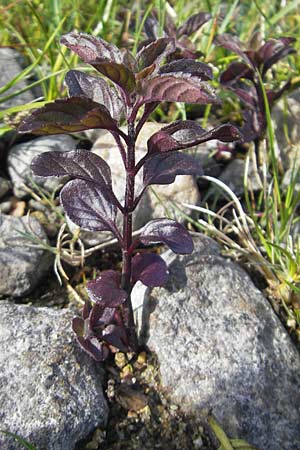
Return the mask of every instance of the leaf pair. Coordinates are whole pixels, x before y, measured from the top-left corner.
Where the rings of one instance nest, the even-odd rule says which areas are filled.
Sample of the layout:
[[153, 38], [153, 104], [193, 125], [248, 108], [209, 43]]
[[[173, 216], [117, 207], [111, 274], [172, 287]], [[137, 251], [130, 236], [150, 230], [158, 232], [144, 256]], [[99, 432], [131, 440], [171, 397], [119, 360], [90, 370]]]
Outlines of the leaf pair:
[[91, 281], [88, 285], [88, 292], [94, 303], [86, 302], [82, 312], [82, 318], [75, 317], [72, 322], [72, 326], [78, 341], [82, 347], [91, 357], [97, 361], [104, 361], [108, 356], [110, 351], [115, 351], [118, 349], [125, 352], [128, 351], [128, 342], [124, 324], [120, 312], [116, 307], [124, 303], [127, 297], [127, 293], [119, 288], [120, 280], [120, 275], [112, 270], [102, 272], [98, 279]]
[[[91, 65], [99, 72], [108, 78], [120, 88], [127, 105], [132, 105], [133, 99], [139, 97], [137, 101], [139, 106], [149, 102], [172, 101], [180, 101], [194, 103], [214, 102], [218, 100], [206, 84], [200, 82], [211, 79], [211, 71], [209, 67], [202, 63], [195, 62], [190, 69], [190, 61], [180, 65], [169, 65], [163, 66], [162, 70], [158, 71], [160, 65], [164, 59], [175, 51], [175, 42], [173, 38], [160, 38], [142, 47], [135, 58], [128, 51], [122, 54], [115, 46], [105, 43], [101, 39], [84, 34], [70, 33], [62, 38], [61, 42], [76, 53], [87, 63]], [[90, 50], [86, 53], [86, 47]], [[109, 46], [110, 52], [106, 51]]]
[[117, 208], [119, 207], [119, 203], [114, 194], [112, 189], [111, 170], [107, 163], [100, 157], [87, 150], [74, 150], [76, 151], [64, 152], [53, 151], [44, 153], [34, 158], [31, 166], [33, 171], [36, 175], [44, 177], [58, 176], [69, 176], [71, 179], [63, 188], [61, 192], [61, 202], [66, 213], [71, 220], [77, 225], [86, 230], [93, 231], [111, 231], [118, 237], [118, 231], [116, 225]]
[[92, 76], [73, 69], [68, 72], [65, 79], [70, 97], [50, 103], [35, 111], [22, 122], [18, 131], [22, 133], [33, 133], [38, 135], [49, 134], [56, 134], [83, 131], [89, 129], [106, 129], [114, 133], [119, 133], [126, 141], [126, 135], [117, 127], [124, 114], [127, 118], [132, 112], [132, 108], [136, 111], [143, 105], [150, 105], [150, 109], [147, 114], [162, 101], [172, 102], [203, 103], [218, 103], [218, 99], [207, 81], [212, 79], [212, 72], [210, 67], [203, 63], [189, 59], [175, 62], [161, 66], [164, 59], [174, 53], [176, 48], [174, 38], [162, 38], [151, 42], [140, 49], [136, 58], [127, 51], [122, 52], [112, 44], [106, 42], [100, 38], [81, 33], [72, 32], [62, 37], [61, 42], [78, 55], [85, 63], [89, 64], [116, 85], [112, 86], [100, 77]]
[[237, 80], [237, 68], [242, 72], [246, 71], [247, 77], [253, 78], [255, 69], [259, 70], [263, 78], [271, 67], [286, 56], [295, 52], [295, 50], [289, 45], [295, 42], [295, 38], [285, 37], [277, 39], [271, 39], [267, 41], [256, 50], [251, 49], [245, 50], [243, 48], [243, 43], [235, 36], [228, 34], [218, 35], [214, 40], [215, 44], [223, 47], [235, 53], [243, 59], [245, 63], [245, 65], [235, 62], [229, 65], [228, 69], [222, 75], [228, 82], [231, 80]]
[[219, 126], [211, 130], [207, 131], [195, 122], [190, 120], [185, 121], [178, 121], [163, 128], [150, 137], [147, 144], [148, 150], [143, 167], [143, 186], [137, 200], [138, 201], [146, 188], [150, 185], [159, 184], [164, 185], [173, 183], [177, 175], [203, 175], [203, 170], [201, 164], [193, 157], [187, 154], [179, 153], [178, 150], [189, 148], [211, 140], [217, 139], [226, 142], [240, 141], [243, 137], [236, 127], [227, 124]]
[[[258, 75], [258, 72], [262, 80], [270, 68], [280, 60], [296, 51], [289, 45], [295, 41], [293, 38], [286, 38], [272, 39], [267, 41], [256, 50], [251, 49], [247, 50], [243, 50], [243, 44], [235, 37], [228, 34], [225, 34], [215, 37], [215, 43], [235, 53], [242, 58], [244, 62], [233, 62], [228, 67], [221, 75], [220, 82], [240, 98], [246, 109], [243, 111], [244, 125], [241, 130], [244, 136], [246, 142], [261, 138], [264, 134], [267, 122], [263, 95], [261, 87], [261, 81]], [[289, 88], [290, 83], [286, 82], [279, 90], [266, 89], [267, 96], [270, 106]]]
[[[183, 254], [190, 254], [193, 250], [193, 241], [187, 230], [180, 224], [175, 221], [168, 219], [156, 219], [149, 222], [142, 230], [141, 234], [134, 244], [135, 247], [140, 243], [145, 245], [149, 245], [161, 243], [167, 245], [174, 253]], [[158, 255], [154, 253], [137, 253], [132, 260], [132, 285], [139, 281], [149, 287], [163, 286], [167, 280], [168, 274], [167, 266], [164, 260]]]
[[[172, 37], [175, 41], [175, 50], [169, 57], [170, 60], [186, 58], [192, 59], [196, 59], [199, 55], [194, 44], [188, 37], [194, 33], [202, 27], [207, 22], [211, 19], [211, 15], [209, 13], [201, 12], [193, 15], [177, 28], [171, 16], [167, 13], [166, 14], [164, 26], [164, 32], [167, 37]], [[157, 13], [154, 9], [151, 16], [148, 17], [145, 22], [145, 30], [148, 40], [143, 42], [140, 47], [158, 38], [160, 28]]]

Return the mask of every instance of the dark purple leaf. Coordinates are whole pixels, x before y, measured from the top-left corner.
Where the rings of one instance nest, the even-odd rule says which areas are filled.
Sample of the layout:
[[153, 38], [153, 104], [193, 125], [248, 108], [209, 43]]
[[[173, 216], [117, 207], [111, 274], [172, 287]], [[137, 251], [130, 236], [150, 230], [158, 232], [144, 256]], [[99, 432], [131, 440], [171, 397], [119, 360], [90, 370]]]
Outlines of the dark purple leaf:
[[84, 320], [78, 317], [74, 317], [72, 321], [72, 328], [75, 333], [77, 336], [81, 336], [83, 337], [85, 332], [85, 328], [84, 324], [85, 324]]
[[31, 168], [34, 174], [39, 176], [48, 177], [54, 176], [56, 177], [67, 176], [73, 179], [81, 179], [90, 182], [96, 183], [102, 191], [106, 198], [110, 200], [112, 204], [118, 206], [118, 201], [115, 196], [112, 189], [111, 172], [110, 168], [106, 162], [102, 158], [95, 154], [86, 150], [74, 150], [76, 151], [65, 152], [53, 151], [44, 153], [34, 158], [31, 164]]
[[138, 44], [137, 51], [139, 52], [145, 47], [152, 43], [157, 39], [155, 38], [150, 38], [152, 39], [147, 39], [142, 41]]
[[137, 281], [141, 281], [145, 285], [149, 287], [163, 286], [166, 282], [168, 277], [168, 271], [167, 266], [164, 260], [158, 255], [154, 253], [146, 253], [142, 254], [137, 254], [133, 257], [132, 262], [132, 282], [134, 285]]
[[150, 65], [152, 66], [147, 67], [140, 71], [136, 74], [136, 81], [138, 82], [142, 80], [143, 79], [150, 77], [156, 70], [157, 72], [157, 68], [155, 64]]
[[196, 159], [189, 155], [176, 152], [168, 152], [166, 153], [159, 153], [153, 155], [147, 159], [143, 167], [143, 184], [145, 187], [152, 184], [170, 184], [174, 182], [177, 175], [203, 175], [203, 170], [201, 164]]
[[48, 104], [41, 108], [36, 110], [30, 115], [23, 120], [18, 130], [21, 133], [31, 133], [39, 135], [52, 134], [62, 134], [90, 129], [107, 129], [113, 131], [118, 131], [117, 122], [111, 116], [106, 107], [84, 97], [70, 97], [72, 98], [60, 99]]
[[224, 33], [224, 34], [216, 36], [214, 40], [214, 43], [219, 46], [226, 48], [226, 49], [235, 53], [241, 57], [246, 63], [252, 67], [254, 67], [252, 60], [249, 57], [243, 49], [243, 44], [237, 37], [230, 34], [228, 34]]
[[177, 36], [179, 37], [183, 35], [185, 35], [189, 36], [199, 29], [199, 28], [211, 19], [211, 14], [207, 13], [200, 12], [193, 15], [181, 26], [179, 28], [177, 32]]
[[143, 47], [137, 54], [137, 59], [138, 65], [141, 70], [152, 65], [153, 64], [157, 65], [161, 63], [163, 59], [175, 51], [176, 46], [174, 38], [161, 38], [152, 42], [148, 45]]
[[207, 83], [200, 81], [197, 77], [192, 77], [182, 73], [175, 73], [171, 75], [161, 75], [145, 81], [141, 84], [142, 86], [141, 93], [143, 97], [143, 103], [164, 101], [173, 102], [197, 103], [201, 104], [216, 103], [220, 102], [218, 98], [211, 87]]
[[223, 142], [230, 142], [240, 140], [242, 136], [236, 127], [227, 124], [219, 126], [208, 131], [206, 131], [199, 125], [193, 121], [188, 120], [186, 121], [177, 121], [170, 125], [163, 128], [152, 136], [148, 141], [148, 152], [151, 153], [166, 152], [188, 148], [210, 140], [217, 139]]
[[128, 347], [128, 341], [125, 329], [121, 326], [113, 325], [115, 324], [110, 324], [103, 330], [102, 335], [103, 339], [110, 345], [111, 345], [116, 348], [122, 352], [128, 352], [129, 348]]
[[109, 86], [104, 80], [99, 77], [91, 76], [76, 70], [72, 70], [67, 73], [65, 80], [68, 87], [69, 95], [70, 97], [79, 96], [84, 96], [92, 100], [105, 106], [108, 110], [114, 119], [119, 120], [124, 111], [124, 105], [122, 100], [113, 86]]
[[291, 85], [291, 80], [288, 80], [280, 89], [276, 91], [272, 90], [268, 90], [267, 92], [267, 96], [269, 104], [272, 106], [272, 104], [282, 96], [286, 90], [290, 89]]
[[243, 84], [239, 83], [236, 87], [228, 87], [229, 90], [239, 97], [246, 106], [251, 108], [252, 109], [257, 107], [258, 103], [258, 99], [256, 90], [254, 87], [250, 87], [245, 84]]
[[103, 39], [83, 33], [72, 32], [62, 36], [60, 41], [61, 43], [76, 53], [85, 63], [89, 63], [97, 59], [108, 59], [114, 62], [118, 63], [122, 63], [122, 55], [119, 49], [114, 45], [103, 40]]
[[252, 141], [256, 139], [261, 139], [264, 134], [266, 127], [266, 120], [264, 114], [261, 113], [261, 111], [253, 109], [247, 109], [243, 111], [244, 126], [240, 129], [244, 137], [244, 142], [248, 142]]
[[85, 301], [85, 303], [83, 307], [82, 313], [82, 317], [84, 320], [88, 318], [92, 309], [92, 305], [91, 305], [90, 301]]
[[204, 81], [212, 80], [213, 77], [212, 70], [208, 65], [201, 62], [195, 61], [192, 59], [181, 59], [183, 60], [174, 61], [161, 67], [159, 70], [159, 73], [164, 74], [170, 74], [178, 72], [188, 74], [192, 76], [200, 79]]
[[76, 336], [79, 343], [85, 352], [89, 354], [94, 360], [99, 361], [97, 362], [103, 361], [108, 357], [109, 353], [109, 351], [106, 345], [102, 343], [95, 337], [84, 338], [80, 336]]
[[191, 237], [185, 227], [175, 221], [168, 219], [156, 219], [149, 222], [143, 229], [139, 238], [141, 243], [148, 245], [152, 244], [161, 243], [165, 244], [175, 253], [184, 254], [188, 254], [192, 253], [193, 249], [193, 242]]
[[230, 85], [238, 81], [242, 78], [246, 79], [253, 80], [254, 76], [254, 71], [247, 64], [238, 62], [232, 62], [228, 67], [222, 74], [220, 80], [221, 83], [225, 85]]
[[258, 53], [258, 57], [263, 64], [262, 71], [262, 76], [264, 76], [268, 69], [273, 65], [291, 53], [295, 53], [295, 49], [294, 49], [288, 45], [296, 41], [294, 38], [283, 38], [277, 39], [273, 39], [268, 41], [259, 49]]
[[90, 281], [87, 285], [87, 289], [90, 299], [94, 302], [100, 302], [102, 306], [113, 308], [125, 302], [128, 296], [128, 295], [124, 290], [120, 288], [120, 274], [117, 272], [112, 270], [108, 270], [101, 273], [101, 275], [94, 280]]
[[[101, 337], [101, 327], [112, 320], [114, 312], [114, 308], [107, 308], [99, 301], [95, 301], [97, 302], [93, 304], [88, 320], [90, 328], [95, 335], [99, 337]], [[100, 330], [100, 334], [99, 336], [99, 332]]]
[[152, 13], [152, 15], [147, 17], [144, 25], [144, 29], [146, 34], [148, 38], [147, 41], [156, 40], [159, 34], [159, 23], [156, 17]]
[[115, 222], [116, 218], [117, 208], [111, 201], [104, 190], [98, 185], [94, 183], [79, 179], [76, 179], [68, 182], [63, 188], [60, 195], [62, 205], [66, 213], [71, 220], [73, 222], [83, 229], [90, 231], [110, 231], [117, 235], [117, 230]]
[[136, 59], [131, 52], [127, 49], [122, 49], [122, 63], [132, 71], [132, 72], [136, 72], [137, 70], [137, 63]]
[[129, 93], [133, 92], [136, 88], [135, 77], [133, 72], [122, 63], [118, 63], [107, 60], [94, 60], [89, 63], [97, 70], [123, 89], [124, 91]]
[[98, 185], [107, 190], [112, 189], [111, 172], [109, 165], [99, 156], [87, 150], [76, 150], [66, 152], [54, 151], [46, 152], [34, 158], [31, 164], [31, 168], [35, 175], [46, 177], [55, 177], [68, 176], [74, 179], [81, 179], [98, 184]]

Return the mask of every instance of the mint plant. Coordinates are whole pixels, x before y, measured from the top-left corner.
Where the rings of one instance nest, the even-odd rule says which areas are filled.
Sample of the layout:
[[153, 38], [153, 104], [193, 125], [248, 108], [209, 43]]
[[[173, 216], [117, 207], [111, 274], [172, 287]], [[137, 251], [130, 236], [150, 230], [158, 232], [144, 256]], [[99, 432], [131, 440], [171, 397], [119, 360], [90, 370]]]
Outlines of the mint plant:
[[[196, 13], [188, 18], [183, 24], [177, 27], [172, 18], [166, 11], [163, 31], [164, 37], [174, 38], [175, 44], [175, 51], [166, 56], [168, 61], [181, 59], [185, 58], [190, 59], [197, 59], [201, 54], [197, 50], [195, 45], [189, 37], [196, 32], [206, 23], [211, 19], [211, 15], [206, 12], [202, 12]], [[160, 26], [157, 11], [153, 10], [151, 15], [147, 17], [144, 28], [147, 38], [147, 40], [141, 43], [139, 47], [140, 48], [151, 43], [159, 38]]]
[[[89, 282], [87, 286], [90, 301], [83, 308], [82, 317], [73, 319], [73, 328], [80, 344], [96, 361], [102, 361], [113, 351], [137, 350], [137, 340], [130, 294], [135, 283], [139, 280], [149, 287], [160, 286], [166, 282], [168, 271], [165, 261], [155, 253], [138, 253], [138, 247], [161, 243], [165, 244], [177, 254], [190, 254], [193, 249], [192, 239], [183, 225], [166, 218], [152, 220], [146, 224], [138, 238], [132, 239], [132, 216], [148, 186], [155, 184], [161, 185], [173, 183], [177, 175], [202, 174], [202, 167], [192, 156], [177, 151], [214, 139], [229, 142], [241, 139], [241, 135], [235, 126], [227, 124], [206, 131], [193, 121], [177, 121], [163, 128], [151, 136], [147, 143], [147, 151], [144, 157], [137, 162], [135, 156], [135, 145], [138, 134], [151, 113], [162, 101], [213, 104], [219, 101], [208, 82], [212, 77], [212, 69], [203, 63], [188, 59], [163, 64], [164, 60], [177, 50], [174, 38], [162, 38], [143, 46], [135, 57], [127, 50], [123, 51], [99, 38], [85, 34], [72, 32], [62, 37], [61, 42], [107, 78], [108, 82], [98, 76], [91, 76], [76, 70], [70, 70], [65, 78], [70, 97], [57, 100], [35, 111], [20, 124], [19, 132], [41, 135], [74, 132], [92, 129], [107, 129], [115, 139], [122, 158], [126, 175], [125, 195], [123, 205], [113, 192], [110, 167], [103, 159], [87, 150], [73, 150], [63, 153], [55, 151], [44, 153], [33, 160], [32, 169], [35, 174], [42, 177], [67, 176], [68, 180], [60, 192], [60, 199], [67, 216], [82, 229], [92, 231], [110, 231], [116, 238], [122, 250], [122, 273], [112, 270], [103, 271], [95, 280]], [[143, 183], [141, 187], [136, 186], [136, 175], [140, 170], [143, 174]], [[123, 215], [122, 230], [117, 225], [117, 215]], [[120, 124], [123, 119], [127, 127], [127, 132], [122, 131]]]
[[[270, 79], [267, 79], [267, 75], [273, 65], [285, 57], [296, 52], [291, 44], [295, 42], [295, 38], [285, 37], [268, 40], [257, 49], [251, 48], [244, 50], [244, 45], [237, 37], [228, 34], [225, 34], [215, 37], [215, 44], [223, 47], [239, 56], [244, 62], [233, 61], [221, 75], [220, 80], [221, 84], [236, 95], [240, 100], [244, 107], [242, 113], [244, 124], [241, 130], [245, 142], [253, 141], [257, 144], [264, 136], [267, 124], [264, 96], [262, 84], [266, 85], [270, 83]], [[266, 88], [266, 96], [271, 109], [275, 102], [290, 88], [290, 79], [278, 89], [270, 88]], [[274, 85], [275, 73], [274, 68], [272, 73]]]

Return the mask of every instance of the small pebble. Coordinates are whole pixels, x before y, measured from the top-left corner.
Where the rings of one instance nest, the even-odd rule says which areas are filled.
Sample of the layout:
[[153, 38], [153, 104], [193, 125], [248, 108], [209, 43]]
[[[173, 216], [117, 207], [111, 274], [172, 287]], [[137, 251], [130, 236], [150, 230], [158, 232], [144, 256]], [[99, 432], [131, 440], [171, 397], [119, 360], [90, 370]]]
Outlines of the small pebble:
[[127, 364], [127, 359], [125, 354], [121, 352], [117, 352], [115, 355], [115, 363], [118, 368], [121, 369]]
[[203, 441], [200, 435], [197, 439], [193, 440], [193, 444], [196, 450], [197, 449], [201, 449], [203, 446]]

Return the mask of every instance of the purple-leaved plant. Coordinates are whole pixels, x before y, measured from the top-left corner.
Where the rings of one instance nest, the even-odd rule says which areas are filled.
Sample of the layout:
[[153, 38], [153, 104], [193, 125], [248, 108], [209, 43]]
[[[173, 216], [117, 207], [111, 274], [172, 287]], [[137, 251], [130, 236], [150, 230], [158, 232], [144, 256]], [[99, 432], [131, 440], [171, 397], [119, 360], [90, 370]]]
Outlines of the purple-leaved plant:
[[[266, 78], [267, 74], [274, 64], [295, 51], [291, 45], [296, 39], [289, 37], [284, 37], [277, 39], [271, 39], [262, 44], [257, 48], [252, 47], [244, 51], [244, 44], [235, 36], [228, 34], [223, 34], [215, 37], [214, 42], [239, 56], [244, 62], [235, 61], [230, 64], [225, 71], [221, 74], [220, 81], [222, 85], [234, 93], [240, 100], [244, 106], [242, 113], [244, 122], [243, 128], [241, 130], [245, 142], [254, 141], [257, 147], [259, 142], [264, 136], [267, 124], [264, 96], [262, 88], [262, 83], [267, 86], [271, 80]], [[277, 90], [266, 87], [266, 94], [270, 109], [276, 102], [290, 86], [290, 79]], [[275, 74], [273, 69], [272, 75], [274, 80]]]
[[[177, 254], [190, 254], [193, 249], [192, 239], [183, 225], [165, 218], [153, 220], [146, 224], [138, 238], [132, 239], [132, 217], [148, 185], [173, 183], [177, 175], [200, 174], [203, 169], [195, 159], [178, 151], [212, 139], [228, 142], [239, 140], [242, 134], [233, 126], [226, 123], [207, 132], [192, 120], [178, 121], [163, 128], [152, 136], [147, 143], [147, 152], [141, 160], [135, 161], [135, 143], [140, 130], [151, 113], [160, 102], [217, 103], [218, 99], [208, 83], [212, 78], [212, 71], [206, 64], [189, 59], [183, 59], [166, 64], [162, 62], [177, 50], [174, 38], [162, 38], [142, 47], [135, 57], [128, 51], [123, 51], [99, 38], [84, 34], [72, 32], [62, 37], [61, 42], [107, 78], [109, 82], [98, 76], [92, 76], [72, 69], [65, 77], [70, 97], [57, 100], [35, 111], [20, 124], [19, 132], [41, 135], [73, 132], [91, 129], [105, 129], [110, 131], [116, 142], [122, 158], [126, 174], [125, 199], [122, 205], [113, 192], [110, 167], [102, 158], [86, 150], [68, 151], [64, 153], [54, 151], [45, 153], [35, 158], [32, 163], [32, 171], [39, 176], [68, 176], [69, 180], [61, 190], [60, 199], [67, 216], [82, 229], [93, 231], [110, 231], [117, 239], [122, 250], [122, 273], [112, 270], [103, 271], [95, 280], [89, 282], [87, 286], [90, 301], [85, 304], [81, 318], [74, 318], [73, 327], [80, 345], [97, 361], [104, 360], [111, 351], [137, 350], [137, 340], [130, 294], [135, 283], [139, 280], [149, 287], [162, 286], [167, 278], [167, 267], [163, 259], [155, 253], [137, 253], [139, 245], [165, 244]], [[143, 186], [138, 190], [135, 184], [136, 174], [143, 170]], [[116, 219], [118, 214], [123, 215], [123, 227], [119, 230]], [[119, 126], [122, 119], [127, 125], [127, 132], [122, 131]]]
[[[211, 15], [206, 12], [202, 12], [196, 13], [188, 18], [183, 24], [177, 27], [172, 18], [166, 11], [163, 32], [164, 37], [174, 38], [175, 44], [175, 50], [166, 57], [168, 61], [176, 60], [185, 58], [190, 59], [197, 59], [202, 54], [197, 51], [196, 47], [190, 38], [191, 35], [198, 31], [206, 23], [211, 19]], [[159, 38], [160, 26], [157, 11], [153, 10], [151, 15], [146, 18], [144, 29], [148, 39], [140, 44], [139, 48], [152, 42]]]

